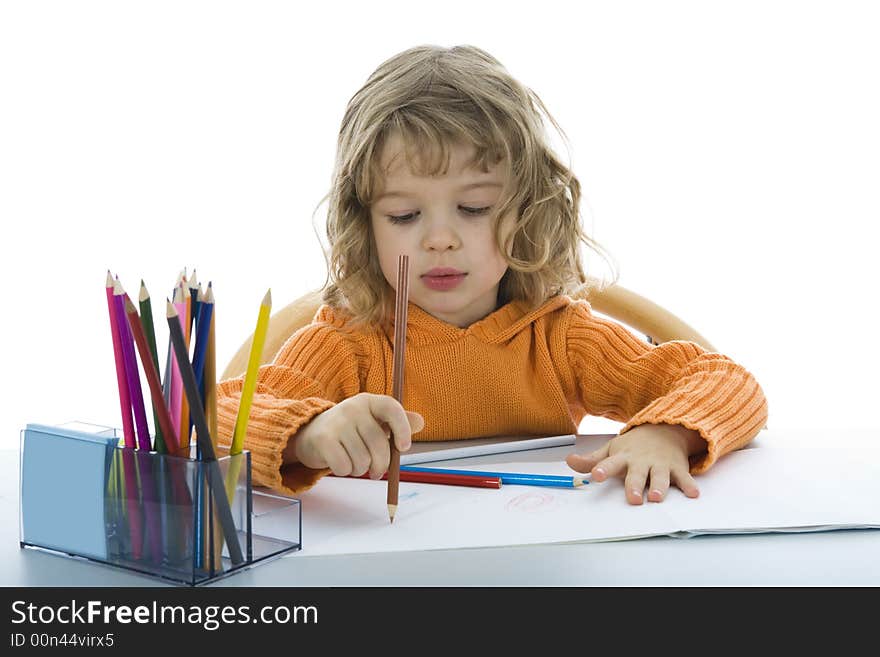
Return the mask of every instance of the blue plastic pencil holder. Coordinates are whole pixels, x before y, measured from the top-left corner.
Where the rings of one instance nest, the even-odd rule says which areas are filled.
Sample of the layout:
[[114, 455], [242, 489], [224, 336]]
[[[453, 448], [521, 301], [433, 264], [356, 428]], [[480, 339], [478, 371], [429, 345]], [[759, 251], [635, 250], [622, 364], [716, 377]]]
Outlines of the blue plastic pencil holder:
[[57, 426], [30, 424], [21, 432], [20, 469], [20, 546], [117, 567], [180, 584], [199, 586], [302, 547], [301, 505], [298, 499], [252, 489], [250, 451], [232, 455], [218, 447], [216, 461], [197, 461], [194, 445], [188, 458], [122, 447], [118, 429], [78, 422]]

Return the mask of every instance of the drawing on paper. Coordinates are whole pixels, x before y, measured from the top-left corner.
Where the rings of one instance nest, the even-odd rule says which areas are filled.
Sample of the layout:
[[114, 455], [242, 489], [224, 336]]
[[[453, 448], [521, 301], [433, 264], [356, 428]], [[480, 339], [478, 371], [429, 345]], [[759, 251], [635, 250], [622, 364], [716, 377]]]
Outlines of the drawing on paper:
[[556, 506], [556, 499], [554, 495], [548, 492], [542, 491], [531, 491], [517, 496], [508, 501], [505, 508], [509, 511], [530, 513], [548, 510]]

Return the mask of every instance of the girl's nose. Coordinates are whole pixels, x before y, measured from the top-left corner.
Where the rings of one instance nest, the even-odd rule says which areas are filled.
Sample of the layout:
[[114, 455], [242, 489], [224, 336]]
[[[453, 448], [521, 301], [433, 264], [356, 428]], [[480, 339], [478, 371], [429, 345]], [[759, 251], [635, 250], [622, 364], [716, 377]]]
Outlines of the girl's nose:
[[423, 223], [425, 230], [422, 240], [423, 249], [430, 250], [442, 251], [459, 248], [461, 244], [461, 240], [457, 233], [448, 221], [442, 219], [438, 220], [430, 220]]

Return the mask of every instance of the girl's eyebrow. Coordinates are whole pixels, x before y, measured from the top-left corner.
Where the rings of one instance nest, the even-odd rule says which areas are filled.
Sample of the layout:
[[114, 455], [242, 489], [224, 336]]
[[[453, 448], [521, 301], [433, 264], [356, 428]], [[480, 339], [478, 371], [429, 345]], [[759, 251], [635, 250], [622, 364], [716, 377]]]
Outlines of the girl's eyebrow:
[[[457, 188], [459, 192], [482, 187], [503, 187], [502, 183], [493, 181], [483, 181], [463, 185]], [[378, 202], [378, 201], [388, 197], [405, 197], [409, 195], [405, 192], [399, 191], [386, 191], [374, 198], [374, 202]]]

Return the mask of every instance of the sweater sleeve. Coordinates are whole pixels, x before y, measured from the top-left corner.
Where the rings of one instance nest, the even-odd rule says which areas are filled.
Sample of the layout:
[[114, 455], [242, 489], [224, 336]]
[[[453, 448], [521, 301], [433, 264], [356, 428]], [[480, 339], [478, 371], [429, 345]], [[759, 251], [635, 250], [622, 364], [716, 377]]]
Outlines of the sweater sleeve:
[[693, 474], [704, 472], [722, 455], [743, 446], [753, 439], [766, 423], [769, 410], [764, 393], [752, 374], [727, 356], [707, 351], [695, 343], [687, 341], [672, 341], [653, 346], [639, 339], [621, 324], [593, 315], [587, 301], [573, 303], [567, 334], [568, 355], [582, 404], [587, 412], [626, 423], [620, 433], [642, 424], [678, 424], [699, 432], [707, 443], [707, 452], [691, 456], [690, 469]]
[[[282, 464], [282, 453], [291, 437], [316, 415], [332, 407], [337, 403], [360, 392], [359, 364], [362, 355], [356, 340], [337, 326], [316, 320], [298, 331], [286, 342], [272, 363], [260, 367], [250, 410], [244, 444], [251, 453], [252, 471], [255, 483], [272, 488], [289, 495], [301, 493], [314, 485], [320, 478], [329, 473], [329, 469], [314, 470], [298, 463]], [[217, 404], [219, 444], [224, 445], [231, 443], [244, 380], [243, 376], [219, 382], [217, 390]]]

